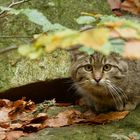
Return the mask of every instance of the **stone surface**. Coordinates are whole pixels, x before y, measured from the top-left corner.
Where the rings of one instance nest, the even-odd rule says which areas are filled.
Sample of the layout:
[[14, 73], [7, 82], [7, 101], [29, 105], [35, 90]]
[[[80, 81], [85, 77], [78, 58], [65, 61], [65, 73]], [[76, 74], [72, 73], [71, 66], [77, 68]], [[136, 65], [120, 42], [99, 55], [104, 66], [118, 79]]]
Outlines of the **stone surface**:
[[8, 89], [12, 87], [15, 87], [31, 83], [35, 82], [48, 80], [52, 79], [68, 77], [69, 75], [70, 56], [68, 52], [59, 50], [52, 53], [53, 54], [48, 54], [37, 59], [33, 60], [31, 60], [27, 58], [22, 57], [17, 51], [11, 51], [2, 55], [0, 55], [0, 72], [1, 70], [0, 77], [0, 91], [2, 91]]
[[[82, 124], [74, 125], [58, 128], [47, 128], [40, 131], [35, 134], [31, 134], [31, 135], [27, 137], [21, 138], [18, 140], [131, 140], [128, 138], [132, 138], [132, 136], [134, 136], [138, 139], [135, 140], [140, 140], [140, 107], [133, 111], [127, 116], [127, 117], [122, 120], [118, 121], [116, 121], [106, 124], [102, 125], [88, 124]], [[63, 108], [55, 107], [57, 108], [50, 109], [48, 113], [48, 114], [52, 113], [55, 114], [69, 108]]]

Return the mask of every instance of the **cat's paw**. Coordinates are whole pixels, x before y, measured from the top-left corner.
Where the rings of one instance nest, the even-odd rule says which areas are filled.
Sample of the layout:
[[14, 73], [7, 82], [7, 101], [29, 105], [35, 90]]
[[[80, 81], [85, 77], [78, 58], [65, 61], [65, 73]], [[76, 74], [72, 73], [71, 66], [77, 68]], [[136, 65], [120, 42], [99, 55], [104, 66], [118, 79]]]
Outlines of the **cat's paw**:
[[134, 110], [136, 108], [136, 104], [134, 103], [128, 102], [125, 106], [123, 110], [128, 111]]

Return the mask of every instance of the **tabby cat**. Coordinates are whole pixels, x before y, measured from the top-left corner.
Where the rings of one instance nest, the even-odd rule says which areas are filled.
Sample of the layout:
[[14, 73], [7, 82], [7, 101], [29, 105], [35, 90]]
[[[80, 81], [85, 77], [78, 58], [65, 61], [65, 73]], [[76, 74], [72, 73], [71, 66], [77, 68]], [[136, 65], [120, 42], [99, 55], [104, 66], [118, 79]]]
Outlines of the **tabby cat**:
[[83, 97], [85, 101], [87, 106], [94, 110], [98, 112], [102, 112], [114, 110], [120, 111], [125, 110], [133, 110], [140, 102], [140, 60], [134, 60], [123, 58], [117, 54], [115, 53], [111, 53], [110, 55], [106, 56], [98, 52], [97, 52], [92, 55], [78, 54], [74, 54], [74, 59], [71, 66], [71, 76], [74, 82], [74, 84], [77, 90]]

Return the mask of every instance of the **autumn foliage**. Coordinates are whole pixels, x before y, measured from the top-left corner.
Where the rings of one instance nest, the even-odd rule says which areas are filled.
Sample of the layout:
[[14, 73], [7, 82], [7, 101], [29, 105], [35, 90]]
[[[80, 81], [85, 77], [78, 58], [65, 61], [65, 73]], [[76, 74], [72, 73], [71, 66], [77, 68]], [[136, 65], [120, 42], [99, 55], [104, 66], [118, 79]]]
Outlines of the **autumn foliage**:
[[[124, 118], [129, 113], [128, 111], [118, 112], [112, 112], [105, 114], [98, 114], [98, 115], [94, 113], [83, 113], [77, 110], [73, 109], [68, 109], [64, 111], [57, 114], [58, 115], [52, 116], [53, 117], [48, 116], [47, 112], [51, 105], [45, 102], [38, 104], [36, 104], [30, 100], [25, 102], [25, 98], [20, 99], [22, 100], [18, 100], [14, 102], [5, 99], [1, 99], [0, 102], [0, 140], [15, 140], [20, 137], [23, 136], [27, 136], [31, 133], [36, 132], [44, 128], [57, 127], [62, 127], [78, 123], [99, 124], [103, 124], [108, 123], [112, 121], [116, 121]], [[58, 104], [54, 105], [54, 100], [48, 102], [52, 102], [51, 106], [53, 105], [54, 107], [60, 105]], [[60, 106], [62, 105], [61, 103]]]
[[140, 15], [140, 1], [138, 0], [125, 0], [121, 5], [121, 9], [122, 9], [129, 12], [133, 14]]

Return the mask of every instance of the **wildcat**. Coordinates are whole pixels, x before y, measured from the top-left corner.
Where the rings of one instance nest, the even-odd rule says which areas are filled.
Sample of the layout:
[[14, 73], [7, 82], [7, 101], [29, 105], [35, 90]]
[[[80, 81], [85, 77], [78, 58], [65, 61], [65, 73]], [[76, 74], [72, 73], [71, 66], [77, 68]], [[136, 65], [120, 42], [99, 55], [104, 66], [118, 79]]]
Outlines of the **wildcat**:
[[74, 58], [71, 67], [71, 76], [74, 82], [75, 87], [80, 95], [84, 98], [85, 101], [87, 106], [91, 109], [98, 112], [104, 112], [113, 110], [117, 111], [128, 110], [133, 110], [140, 102], [140, 60], [136, 60], [128, 59], [122, 57], [118, 54], [114, 53], [109, 54], [111, 55], [106, 56], [98, 52], [96, 52], [92, 55], [87, 55], [82, 53], [76, 54], [74, 52]]

